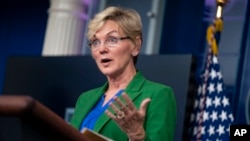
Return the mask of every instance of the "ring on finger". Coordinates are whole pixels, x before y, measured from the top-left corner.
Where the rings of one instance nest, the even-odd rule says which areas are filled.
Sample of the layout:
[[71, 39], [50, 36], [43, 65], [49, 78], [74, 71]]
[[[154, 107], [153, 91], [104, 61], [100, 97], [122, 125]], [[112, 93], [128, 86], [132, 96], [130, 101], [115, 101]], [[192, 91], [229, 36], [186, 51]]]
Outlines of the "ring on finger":
[[117, 118], [120, 119], [124, 118], [125, 115], [123, 111], [121, 111], [121, 113], [116, 115]]

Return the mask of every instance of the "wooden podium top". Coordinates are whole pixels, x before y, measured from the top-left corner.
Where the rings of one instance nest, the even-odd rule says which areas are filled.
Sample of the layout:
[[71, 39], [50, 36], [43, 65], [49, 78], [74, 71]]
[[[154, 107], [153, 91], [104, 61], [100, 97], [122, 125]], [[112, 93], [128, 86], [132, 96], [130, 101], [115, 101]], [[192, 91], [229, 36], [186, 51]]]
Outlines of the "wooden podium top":
[[88, 141], [86, 137], [83, 136], [80, 132], [70, 125], [60, 117], [45, 106], [38, 101], [29, 96], [11, 96], [1, 95], [0, 98], [0, 116], [9, 117], [16, 117], [20, 119], [22, 123], [26, 126], [32, 127], [32, 131], [35, 131], [39, 133], [37, 134], [42, 134], [42, 136], [46, 136], [54, 140], [73, 141]]

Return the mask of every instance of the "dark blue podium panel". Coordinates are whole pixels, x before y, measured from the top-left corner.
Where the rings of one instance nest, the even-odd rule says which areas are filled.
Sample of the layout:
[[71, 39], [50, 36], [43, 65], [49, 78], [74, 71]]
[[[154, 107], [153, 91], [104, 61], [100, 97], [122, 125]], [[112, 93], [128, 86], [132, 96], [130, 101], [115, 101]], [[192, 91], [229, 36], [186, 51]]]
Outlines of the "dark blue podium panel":
[[[105, 76], [101, 74], [91, 56], [82, 56], [60, 57], [46, 57], [24, 56], [18, 56], [14, 57], [10, 57], [7, 63], [6, 72], [3, 90], [3, 95], [28, 95], [42, 103], [63, 118], [65, 118], [65, 110], [69, 107], [73, 108], [79, 95], [85, 91], [102, 85], [106, 80]], [[191, 55], [140, 55], [137, 63], [137, 67], [144, 75], [147, 79], [168, 85], [173, 88], [176, 97], [178, 110], [177, 121], [177, 125], [175, 139], [176, 140], [180, 141], [182, 137], [187, 98], [192, 59]]]

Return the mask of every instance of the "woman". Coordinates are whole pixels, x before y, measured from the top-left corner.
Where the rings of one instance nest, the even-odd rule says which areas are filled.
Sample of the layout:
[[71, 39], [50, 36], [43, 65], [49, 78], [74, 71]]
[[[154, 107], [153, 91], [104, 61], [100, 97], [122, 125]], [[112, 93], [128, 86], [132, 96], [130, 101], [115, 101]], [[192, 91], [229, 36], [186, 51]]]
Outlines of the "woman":
[[88, 38], [92, 56], [101, 72], [106, 76], [107, 82], [101, 87], [82, 93], [77, 101], [74, 114], [72, 118], [71, 123], [74, 127], [80, 130], [84, 128], [88, 128], [116, 141], [169, 141], [173, 140], [176, 121], [176, 101], [172, 89], [165, 85], [150, 81], [145, 79], [143, 75], [135, 66], [136, 62], [142, 43], [142, 26], [139, 14], [135, 11], [131, 9], [124, 9], [116, 7], [109, 7], [96, 15], [89, 25]]

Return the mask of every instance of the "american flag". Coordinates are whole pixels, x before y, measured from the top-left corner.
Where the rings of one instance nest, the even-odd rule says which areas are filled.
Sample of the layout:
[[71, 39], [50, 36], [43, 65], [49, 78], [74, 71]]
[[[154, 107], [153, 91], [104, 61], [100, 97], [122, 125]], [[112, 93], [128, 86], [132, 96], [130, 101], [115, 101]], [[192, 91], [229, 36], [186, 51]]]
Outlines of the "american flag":
[[210, 47], [207, 57], [206, 61], [205, 70], [202, 76], [202, 80], [199, 85], [197, 95], [195, 99], [194, 108], [193, 114], [191, 115], [192, 131], [191, 135], [193, 136], [191, 140], [200, 141], [228, 141], [230, 137], [229, 135], [230, 133], [229, 128], [233, 121], [233, 116], [230, 105], [229, 100], [225, 91], [222, 74], [220, 70], [220, 66], [218, 58], [214, 53], [213, 54]]

